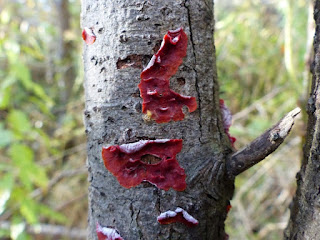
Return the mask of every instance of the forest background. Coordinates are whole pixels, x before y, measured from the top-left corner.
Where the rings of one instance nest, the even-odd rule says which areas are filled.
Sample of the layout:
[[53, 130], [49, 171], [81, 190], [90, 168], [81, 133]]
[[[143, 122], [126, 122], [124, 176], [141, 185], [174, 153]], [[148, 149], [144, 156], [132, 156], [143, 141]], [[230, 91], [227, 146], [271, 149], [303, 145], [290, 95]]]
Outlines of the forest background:
[[[86, 239], [87, 213], [87, 195], [86, 138], [83, 122], [84, 96], [83, 90], [82, 41], [79, 18], [80, 14], [80, 2], [76, 0], [3, 0], [0, 3], [0, 239], [58, 239]], [[230, 133], [237, 138], [235, 146], [238, 150], [256, 137], [297, 105], [304, 110], [310, 87], [310, 67], [312, 56], [312, 43], [314, 31], [312, 2], [308, 0], [245, 0], [223, 1], [216, 1], [215, 10], [216, 25], [215, 38], [220, 94], [233, 113], [233, 123]], [[245, 172], [236, 179], [236, 190], [226, 224], [226, 232], [230, 235], [230, 239], [281, 239], [289, 217], [289, 205], [295, 192], [296, 186], [295, 176], [300, 166], [306, 119], [306, 115], [302, 114], [290, 136], [277, 152], [261, 163]]]

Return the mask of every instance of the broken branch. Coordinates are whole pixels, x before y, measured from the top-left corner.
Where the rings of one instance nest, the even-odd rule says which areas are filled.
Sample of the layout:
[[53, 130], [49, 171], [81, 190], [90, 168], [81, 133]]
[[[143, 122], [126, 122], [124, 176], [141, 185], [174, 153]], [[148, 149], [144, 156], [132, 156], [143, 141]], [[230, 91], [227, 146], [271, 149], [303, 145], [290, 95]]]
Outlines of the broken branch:
[[296, 108], [290, 112], [276, 124], [265, 132], [242, 149], [233, 154], [227, 162], [227, 169], [228, 175], [234, 177], [253, 166], [265, 158], [277, 149], [284, 140], [288, 135], [294, 123], [295, 117], [300, 113], [301, 109], [300, 108]]

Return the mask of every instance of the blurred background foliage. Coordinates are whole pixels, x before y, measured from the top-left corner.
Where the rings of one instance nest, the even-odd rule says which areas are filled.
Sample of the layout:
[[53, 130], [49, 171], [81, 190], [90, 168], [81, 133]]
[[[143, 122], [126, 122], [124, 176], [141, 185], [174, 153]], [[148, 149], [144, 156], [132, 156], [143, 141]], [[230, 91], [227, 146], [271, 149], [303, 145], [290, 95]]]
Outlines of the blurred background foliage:
[[[79, 25], [80, 1], [74, 0], [1, 0], [0, 5], [0, 189], [0, 239], [75, 239], [74, 232], [67, 230], [72, 228], [78, 237], [84, 239], [87, 220], [86, 146], [84, 129], [82, 121], [84, 105], [84, 96], [82, 87], [81, 30]], [[217, 0], [215, 8], [217, 61], [221, 95], [234, 114], [234, 120], [231, 132], [237, 139], [236, 148], [240, 148], [253, 139], [297, 105], [305, 106], [310, 76], [309, 72], [313, 34], [311, 1], [305, 0], [237, 0], [229, 1]], [[287, 142], [272, 157], [241, 175], [236, 182], [236, 191], [227, 222], [227, 231], [232, 239], [281, 239], [289, 214], [288, 207], [295, 190], [295, 175], [298, 169], [304, 129], [303, 120], [299, 122]], [[61, 235], [54, 235], [56, 230]]]
[[[278, 121], [286, 113], [298, 106], [304, 109], [310, 86], [310, 65], [312, 57], [312, 43], [314, 31], [312, 1], [304, 0], [241, 0], [226, 1], [218, 0], [215, 8], [216, 26], [215, 39], [221, 96], [234, 114], [231, 132], [237, 139], [235, 147], [239, 149], [258, 136], [265, 130]], [[252, 239], [256, 240], [265, 239], [271, 240], [283, 238], [283, 230], [286, 226], [289, 215], [289, 205], [295, 192], [296, 184], [295, 176], [299, 168], [305, 128], [306, 116], [303, 112], [289, 137], [281, 147], [264, 161], [240, 175], [236, 180], [236, 189], [234, 197], [231, 202], [232, 207], [226, 223], [227, 231], [231, 239]]]
[[[53, 227], [60, 226], [86, 228], [87, 202], [87, 185], [85, 164], [86, 158], [86, 148], [82, 114], [84, 106], [82, 83], [81, 50], [81, 32], [79, 24], [80, 6], [79, 1], [51, 0], [1, 0], [0, 6], [0, 148], [0, 239], [57, 239], [57, 236], [45, 237], [47, 231], [60, 230], [66, 230]], [[44, 234], [31, 234], [36, 232]]]

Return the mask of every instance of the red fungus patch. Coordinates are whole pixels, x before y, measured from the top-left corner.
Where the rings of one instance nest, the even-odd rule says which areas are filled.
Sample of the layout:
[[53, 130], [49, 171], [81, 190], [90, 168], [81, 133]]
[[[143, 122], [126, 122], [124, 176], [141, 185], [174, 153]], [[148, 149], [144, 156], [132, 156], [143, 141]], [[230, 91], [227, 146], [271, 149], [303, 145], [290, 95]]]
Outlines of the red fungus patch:
[[[170, 187], [178, 191], [182, 191], [186, 189], [186, 184], [185, 180], [186, 176], [183, 168], [181, 168], [176, 158], [176, 154], [180, 152], [182, 148], [182, 139], [162, 139], [160, 140], [142, 140], [138, 142], [128, 144], [111, 146], [107, 148], [102, 148], [102, 155], [105, 167], [116, 177], [118, 181], [123, 187], [130, 188], [139, 185], [142, 181], [146, 181], [155, 185], [160, 189], [169, 190]], [[146, 161], [145, 158], [148, 155], [152, 155], [156, 161]]]
[[231, 204], [227, 205], [226, 209], [227, 213], [231, 210], [232, 206], [230, 205]]
[[236, 140], [236, 138], [230, 135], [229, 130], [231, 126], [232, 122], [232, 116], [231, 112], [227, 106], [225, 104], [223, 99], [221, 99], [219, 100], [220, 106], [220, 110], [221, 108], [222, 113], [224, 128], [225, 132], [229, 138], [230, 141], [233, 147]]
[[123, 240], [123, 239], [120, 235], [120, 234], [117, 229], [108, 227], [102, 227], [98, 222], [96, 225], [96, 230], [97, 236], [99, 240]]
[[160, 214], [157, 218], [158, 222], [161, 224], [169, 224], [177, 222], [180, 222], [188, 226], [188, 227], [192, 227], [197, 226], [199, 222], [194, 218], [187, 212], [183, 209], [178, 207], [175, 211], [168, 211]]
[[90, 28], [85, 27], [82, 32], [82, 37], [85, 42], [89, 45], [93, 44], [95, 42], [96, 38], [95, 34], [94, 34], [92, 29]]
[[187, 45], [187, 36], [181, 27], [180, 29], [169, 31], [164, 37], [161, 46], [157, 53], [153, 56], [148, 65], [141, 74], [141, 81], [138, 86], [140, 90], [140, 94], [143, 99], [142, 112], [148, 115], [158, 123], [164, 123], [172, 120], [176, 121], [184, 119], [184, 114], [181, 109], [185, 104], [190, 112], [196, 111], [197, 105], [195, 97], [183, 96], [171, 90], [169, 82], [170, 77], [174, 75], [181, 64], [183, 59], [186, 55]]

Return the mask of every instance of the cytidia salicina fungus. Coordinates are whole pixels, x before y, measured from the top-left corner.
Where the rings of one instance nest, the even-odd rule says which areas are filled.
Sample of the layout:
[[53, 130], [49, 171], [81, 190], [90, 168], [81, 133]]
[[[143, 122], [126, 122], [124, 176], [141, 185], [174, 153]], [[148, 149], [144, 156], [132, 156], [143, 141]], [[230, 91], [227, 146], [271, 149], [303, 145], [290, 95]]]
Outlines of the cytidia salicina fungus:
[[96, 230], [97, 236], [99, 240], [124, 240], [120, 235], [119, 231], [117, 229], [109, 227], [102, 227], [98, 222], [96, 225]]
[[184, 114], [182, 110], [182, 106], [187, 106], [189, 111], [192, 112], [196, 110], [197, 106], [195, 97], [183, 96], [171, 90], [169, 81], [170, 77], [174, 75], [181, 64], [183, 59], [186, 55], [188, 38], [182, 28], [170, 31], [164, 36], [161, 46], [157, 53], [152, 58], [147, 66], [141, 74], [141, 81], [138, 86], [140, 90], [140, 94], [143, 99], [142, 112], [158, 123], [163, 123], [171, 121], [171, 120], [176, 121], [184, 119]]
[[160, 214], [157, 218], [158, 222], [161, 224], [169, 224], [173, 223], [178, 222], [182, 223], [188, 226], [188, 227], [192, 227], [197, 226], [199, 222], [186, 211], [183, 209], [179, 207], [174, 211], [167, 211], [163, 213]]
[[85, 27], [82, 32], [82, 37], [84, 41], [85, 41], [87, 45], [90, 45], [94, 43], [96, 39], [96, 37], [94, 33], [92, 28], [89, 28]]
[[232, 116], [231, 112], [224, 102], [224, 100], [222, 99], [219, 100], [220, 106], [220, 107], [222, 114], [224, 129], [224, 130], [228, 137], [233, 147], [236, 140], [236, 138], [230, 135], [229, 130], [231, 126], [232, 122]]
[[[102, 149], [102, 156], [105, 166], [117, 179], [121, 186], [129, 188], [139, 185], [142, 181], [146, 181], [166, 191], [172, 188], [179, 192], [185, 190], [186, 186], [185, 178], [186, 178], [185, 172], [183, 168], [181, 168], [175, 156], [182, 150], [182, 139], [159, 139], [157, 140], [143, 140], [133, 143], [121, 145], [115, 145]], [[143, 161], [145, 156], [152, 156], [160, 160], [156, 163]]]

